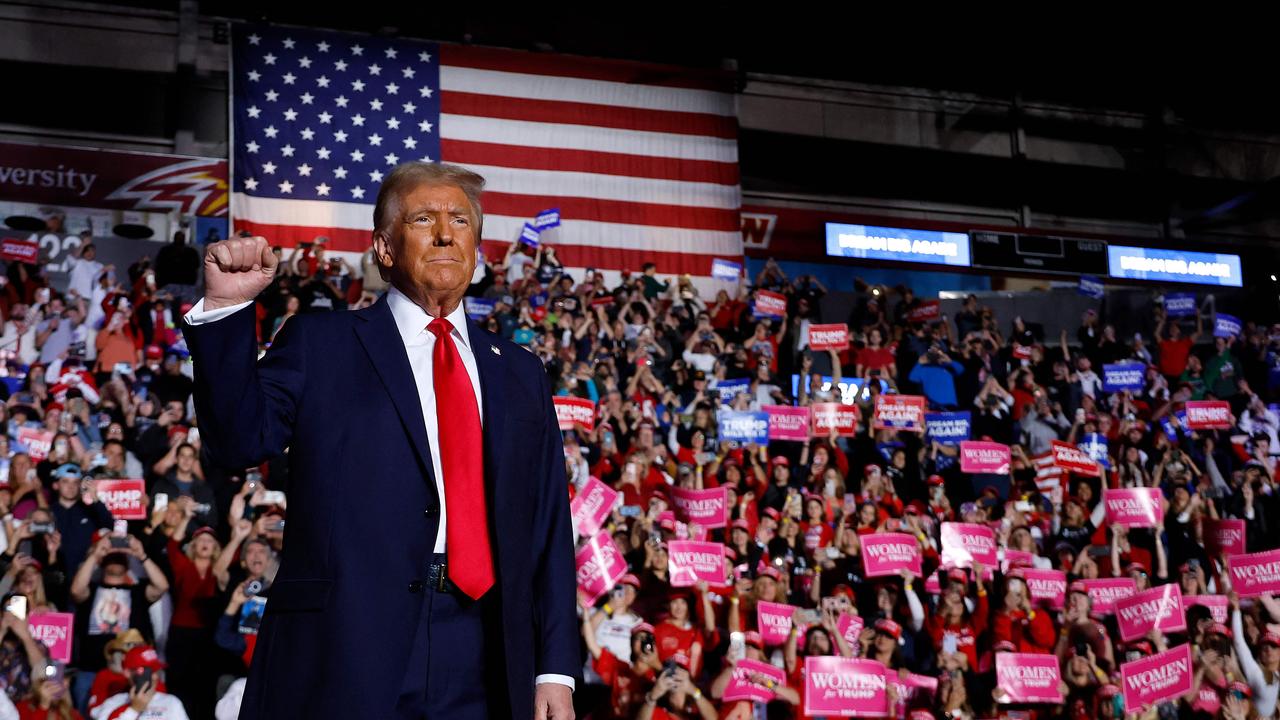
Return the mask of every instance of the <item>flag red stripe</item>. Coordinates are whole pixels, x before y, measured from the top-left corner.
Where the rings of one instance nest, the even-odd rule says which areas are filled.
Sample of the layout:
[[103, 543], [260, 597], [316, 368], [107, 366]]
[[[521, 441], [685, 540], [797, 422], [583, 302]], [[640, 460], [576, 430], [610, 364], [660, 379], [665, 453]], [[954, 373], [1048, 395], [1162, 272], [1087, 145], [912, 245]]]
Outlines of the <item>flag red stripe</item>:
[[732, 73], [716, 70], [700, 71], [656, 64], [559, 54], [539, 53], [487, 47], [441, 44], [439, 48], [441, 65], [538, 75], [545, 75], [669, 87], [704, 89], [728, 93], [733, 92], [735, 77]]
[[371, 230], [284, 225], [257, 222], [237, 217], [234, 223], [235, 231], [246, 230], [253, 234], [265, 237], [270, 244], [283, 246], [287, 251], [299, 242], [311, 242], [316, 236], [323, 235], [329, 238], [328, 248], [337, 251], [365, 252], [371, 245]]
[[740, 181], [737, 163], [655, 157], [570, 149], [548, 148], [457, 140], [441, 138], [441, 158], [452, 163], [507, 167], [524, 169], [581, 172], [665, 180], [736, 185]]
[[732, 117], [690, 112], [676, 112], [563, 101], [528, 99], [444, 90], [441, 94], [441, 113], [486, 117], [525, 121], [568, 124], [732, 139], [737, 137], [737, 120]]
[[[685, 274], [706, 277], [710, 276], [713, 256], [683, 253], [663, 252], [641, 249], [622, 249], [577, 245], [567, 245], [555, 243], [558, 258], [565, 266], [618, 270], [629, 269], [638, 273], [645, 262], [654, 262], [660, 274]], [[511, 242], [486, 239], [482, 246], [487, 257], [497, 260], [503, 258]], [[741, 257], [723, 256], [724, 259], [741, 263]]]
[[538, 196], [485, 192], [482, 198], [483, 211], [489, 214], [532, 218], [543, 210], [558, 206], [562, 217], [570, 219], [651, 226], [683, 228], [694, 230], [737, 231], [741, 228], [739, 210], [627, 202], [578, 197]]

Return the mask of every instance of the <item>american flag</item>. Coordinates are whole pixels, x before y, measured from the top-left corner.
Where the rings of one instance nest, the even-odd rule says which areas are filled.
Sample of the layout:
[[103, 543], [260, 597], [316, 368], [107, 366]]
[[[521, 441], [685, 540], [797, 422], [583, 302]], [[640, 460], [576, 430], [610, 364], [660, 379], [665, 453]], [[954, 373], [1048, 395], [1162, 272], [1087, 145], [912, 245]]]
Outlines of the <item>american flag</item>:
[[487, 178], [483, 248], [489, 258], [499, 259], [537, 212], [559, 207], [563, 224], [543, 237], [568, 268], [637, 269], [646, 261], [656, 261], [660, 273], [710, 278], [713, 258], [743, 261], [735, 96], [689, 74], [641, 64], [261, 25], [243, 25], [233, 31], [233, 228], [260, 234], [287, 248], [326, 234], [332, 251], [360, 253], [369, 247], [373, 205], [381, 179], [398, 163], [411, 160], [444, 161], [464, 165]]

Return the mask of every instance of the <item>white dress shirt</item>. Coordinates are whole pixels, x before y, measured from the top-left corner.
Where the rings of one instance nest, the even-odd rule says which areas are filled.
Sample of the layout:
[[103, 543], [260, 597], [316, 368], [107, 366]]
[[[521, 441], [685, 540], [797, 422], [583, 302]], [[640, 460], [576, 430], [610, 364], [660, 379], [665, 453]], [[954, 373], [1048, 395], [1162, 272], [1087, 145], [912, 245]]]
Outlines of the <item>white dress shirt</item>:
[[[433, 370], [433, 353], [437, 337], [426, 328], [434, 318], [395, 287], [391, 287], [387, 294], [387, 302], [404, 345], [420, 400], [440, 506], [439, 527], [435, 540], [434, 553], [446, 553], [447, 508], [440, 448]], [[461, 360], [469, 375], [483, 423], [483, 403], [479, 372], [470, 342], [463, 302], [459, 304], [446, 318], [453, 327], [451, 335]], [[250, 303], [245, 303], [209, 311], [203, 310], [203, 297], [185, 316], [186, 321], [194, 325], [218, 320], [233, 314]], [[553, 682], [574, 687], [574, 680], [570, 675], [544, 674], [536, 676], [536, 683]]]

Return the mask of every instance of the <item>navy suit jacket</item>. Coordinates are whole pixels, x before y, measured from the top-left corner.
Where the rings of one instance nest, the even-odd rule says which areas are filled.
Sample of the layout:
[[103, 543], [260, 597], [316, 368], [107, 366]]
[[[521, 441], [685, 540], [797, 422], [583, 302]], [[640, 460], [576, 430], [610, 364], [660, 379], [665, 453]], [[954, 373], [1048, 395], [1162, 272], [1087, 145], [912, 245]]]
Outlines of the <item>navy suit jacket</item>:
[[[385, 297], [358, 311], [302, 315], [291, 318], [261, 360], [257, 360], [253, 305], [217, 321], [183, 328], [195, 365], [195, 401], [203, 440], [216, 460], [227, 467], [248, 468], [288, 450], [290, 473], [285, 541], [279, 572], [271, 588], [243, 700], [241, 718], [395, 717], [398, 699], [426, 692], [428, 621], [424, 619], [424, 582], [439, 523], [439, 505], [423, 416], [407, 355]], [[482, 384], [486, 496], [504, 636], [506, 678], [477, 678], [476, 682], [506, 682], [515, 718], [532, 718], [536, 674], [557, 673], [581, 680], [574, 552], [561, 438], [545, 371], [536, 356], [468, 321], [468, 332]]]

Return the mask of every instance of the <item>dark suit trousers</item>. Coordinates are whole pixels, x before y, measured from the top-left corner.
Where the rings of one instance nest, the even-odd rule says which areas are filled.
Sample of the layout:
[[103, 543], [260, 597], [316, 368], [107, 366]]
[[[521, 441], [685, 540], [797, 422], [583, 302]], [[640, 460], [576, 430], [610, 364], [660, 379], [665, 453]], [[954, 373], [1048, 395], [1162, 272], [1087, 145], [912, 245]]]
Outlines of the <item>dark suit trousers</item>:
[[[508, 701], [499, 598], [499, 592], [496, 586], [478, 600], [473, 600], [458, 591], [441, 592], [429, 587], [424, 590], [423, 622], [428, 623], [428, 639], [424, 648], [414, 648], [415, 654], [425, 650], [427, 673], [425, 694], [399, 698], [399, 717], [411, 720], [507, 720], [512, 715]], [[432, 562], [444, 562], [444, 555], [434, 555]]]

